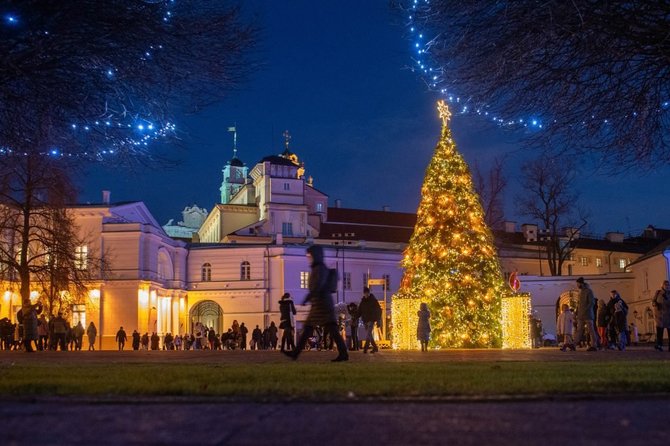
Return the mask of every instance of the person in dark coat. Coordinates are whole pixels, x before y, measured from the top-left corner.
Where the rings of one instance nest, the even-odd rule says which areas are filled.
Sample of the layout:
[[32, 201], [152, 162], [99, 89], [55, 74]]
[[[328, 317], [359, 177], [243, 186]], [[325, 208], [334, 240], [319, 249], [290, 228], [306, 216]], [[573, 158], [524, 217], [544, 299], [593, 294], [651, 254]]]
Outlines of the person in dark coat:
[[256, 327], [252, 332], [252, 337], [251, 350], [261, 349], [262, 333], [262, 332], [257, 324]]
[[381, 322], [381, 308], [375, 296], [371, 294], [368, 287], [364, 287], [363, 291], [364, 295], [359, 305], [359, 309], [361, 317], [366, 329], [366, 338], [364, 346], [363, 353], [367, 353], [370, 344], [372, 345], [372, 349], [371, 353], [376, 353], [378, 348], [373, 335], [375, 324]]
[[350, 321], [351, 337], [350, 335], [351, 343], [351, 350], [359, 350], [360, 346], [360, 343], [358, 335], [358, 330], [360, 318], [360, 314], [359, 309], [357, 303], [352, 302], [347, 305], [347, 310], [350, 316]]
[[278, 329], [274, 322], [275, 321], [271, 321], [270, 325], [268, 328], [268, 335], [269, 341], [267, 345], [267, 349], [271, 349], [276, 350], [278, 338]]
[[346, 345], [338, 329], [336, 315], [332, 295], [328, 287], [328, 269], [324, 263], [323, 247], [317, 245], [312, 245], [307, 250], [306, 256], [311, 265], [311, 272], [309, 278], [309, 292], [304, 301], [303, 305], [309, 302], [311, 306], [304, 328], [295, 351], [283, 353], [293, 359], [298, 358], [312, 334], [315, 326], [322, 326], [325, 332], [329, 332], [338, 347], [338, 355], [332, 362], [346, 361], [349, 359]]
[[35, 305], [31, 305], [27, 315], [22, 316], [24, 330], [23, 333], [23, 339], [24, 347], [26, 352], [34, 352], [32, 345], [33, 342], [37, 343], [38, 337], [38, 319], [37, 314], [42, 311], [40, 303]]
[[115, 339], [118, 344], [118, 350], [121, 351], [124, 349], [125, 343], [127, 339], [127, 335], [125, 331], [122, 326], [121, 326], [116, 335]]
[[151, 336], [151, 350], [158, 350], [159, 348], [159, 343], [160, 339], [156, 332], [153, 332]]
[[279, 328], [283, 330], [281, 342], [281, 351], [295, 350], [293, 318], [296, 313], [296, 309], [290, 293], [285, 293], [279, 301], [280, 315], [280, 323]]
[[132, 349], [135, 351], [139, 350], [140, 347], [141, 337], [138, 331], [134, 330], [132, 334]]
[[95, 342], [97, 335], [97, 329], [92, 321], [91, 321], [88, 327], [86, 332], [88, 337], [89, 342], [89, 346], [88, 350], [91, 351], [95, 350]]
[[656, 327], [656, 350], [663, 351], [663, 337], [664, 331], [666, 331], [669, 339], [669, 352], [670, 350], [670, 281], [664, 281], [662, 285], [661, 289], [657, 290], [653, 299], [652, 303], [654, 310], [654, 315]]
[[421, 303], [420, 308], [418, 312], [417, 338], [421, 344], [421, 351], [425, 353], [428, 349], [428, 341], [429, 343], [431, 329], [430, 324], [430, 311], [429, 311], [426, 303]]

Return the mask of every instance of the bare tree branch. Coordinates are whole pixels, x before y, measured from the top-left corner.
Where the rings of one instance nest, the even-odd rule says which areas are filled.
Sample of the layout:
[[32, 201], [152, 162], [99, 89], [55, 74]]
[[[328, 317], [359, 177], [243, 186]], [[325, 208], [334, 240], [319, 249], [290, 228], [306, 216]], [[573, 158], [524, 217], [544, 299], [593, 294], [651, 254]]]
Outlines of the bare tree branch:
[[505, 0], [490, 2], [475, 0], [434, 0], [430, 2], [406, 3], [405, 7], [412, 11], [413, 26], [418, 26], [431, 43], [424, 48], [434, 63], [430, 84], [467, 97], [470, 108], [477, 108], [507, 119], [534, 118], [543, 124], [543, 129], [529, 134], [529, 147], [543, 147], [565, 154], [597, 153], [602, 161], [612, 166], [647, 166], [670, 162], [670, 2], [580, 0], [565, 1]]

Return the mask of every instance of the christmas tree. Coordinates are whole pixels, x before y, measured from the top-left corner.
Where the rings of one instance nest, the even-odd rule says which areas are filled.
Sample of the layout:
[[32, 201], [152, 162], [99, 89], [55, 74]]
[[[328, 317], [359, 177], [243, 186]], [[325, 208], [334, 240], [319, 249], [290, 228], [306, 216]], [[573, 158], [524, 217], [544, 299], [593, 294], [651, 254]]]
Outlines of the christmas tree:
[[448, 124], [451, 113], [443, 100], [437, 106], [443, 122], [440, 139], [425, 176], [415, 229], [402, 262], [405, 271], [400, 289], [393, 299], [394, 344], [395, 348], [416, 348], [416, 322], [419, 303], [426, 302], [431, 312], [431, 345], [442, 347], [501, 347], [501, 303], [504, 287], [492, 234], [484, 221], [484, 214], [467, 165], [456, 149]]

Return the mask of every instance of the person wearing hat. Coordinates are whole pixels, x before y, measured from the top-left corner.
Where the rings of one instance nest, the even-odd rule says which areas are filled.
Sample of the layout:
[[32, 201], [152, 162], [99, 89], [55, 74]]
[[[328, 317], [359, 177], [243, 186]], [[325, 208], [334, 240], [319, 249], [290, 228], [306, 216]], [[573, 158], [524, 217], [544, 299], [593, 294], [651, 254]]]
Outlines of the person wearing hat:
[[583, 338], [584, 332], [584, 326], [588, 327], [590, 338], [590, 345], [586, 351], [596, 351], [599, 340], [595, 330], [594, 323], [595, 313], [594, 315], [595, 298], [590, 286], [586, 283], [583, 277], [581, 277], [576, 280], [578, 288], [580, 289], [577, 308], [577, 323], [576, 334], [574, 342], [578, 345]]
[[283, 330], [281, 342], [281, 350], [282, 352], [295, 349], [294, 334], [294, 326], [292, 320], [296, 313], [296, 308], [289, 292], [283, 294], [279, 302], [280, 316], [280, 323], [279, 328]]

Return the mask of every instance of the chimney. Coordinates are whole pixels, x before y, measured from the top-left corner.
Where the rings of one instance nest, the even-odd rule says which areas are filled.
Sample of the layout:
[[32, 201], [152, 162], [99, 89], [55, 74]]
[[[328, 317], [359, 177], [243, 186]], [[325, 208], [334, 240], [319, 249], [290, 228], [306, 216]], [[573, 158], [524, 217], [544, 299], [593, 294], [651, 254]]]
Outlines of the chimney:
[[614, 243], [623, 243], [624, 239], [624, 233], [618, 232], [607, 232], [606, 235], [606, 240], [607, 240]]
[[516, 222], [512, 221], [506, 221], [502, 224], [504, 224], [504, 228], [505, 232], [510, 233], [514, 233], [516, 228]]
[[110, 199], [111, 191], [107, 190], [103, 190], [102, 193], [102, 200], [103, 204], [109, 205], [110, 203]]
[[341, 199], [336, 199], [335, 202], [335, 208], [341, 208], [342, 203]]
[[523, 233], [526, 242], [536, 242], [537, 240], [538, 233], [537, 232], [538, 227], [534, 224], [524, 224], [520, 226]]
[[382, 211], [386, 212], [390, 212], [391, 208], [389, 207], [391, 206], [385, 205], [382, 207]]

